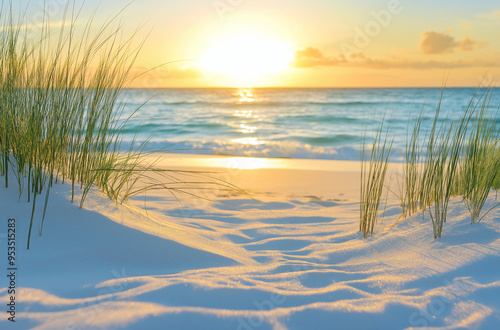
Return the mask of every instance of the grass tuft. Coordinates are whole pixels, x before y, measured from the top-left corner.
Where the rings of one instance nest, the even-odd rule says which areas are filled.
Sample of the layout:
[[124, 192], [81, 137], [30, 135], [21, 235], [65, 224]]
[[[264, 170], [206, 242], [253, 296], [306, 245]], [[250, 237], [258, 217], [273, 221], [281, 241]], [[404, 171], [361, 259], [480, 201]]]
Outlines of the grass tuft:
[[[492, 189], [500, 189], [500, 139], [498, 127], [498, 109], [493, 116], [489, 113], [490, 104], [495, 88], [491, 86], [484, 88], [478, 88], [459, 118], [446, 120], [441, 117], [441, 105], [445, 89], [443, 87], [434, 115], [432, 125], [427, 131], [423, 139], [423, 144], [419, 143], [422, 133], [423, 109], [413, 123], [413, 128], [408, 121], [405, 161], [403, 168], [404, 179], [401, 185], [399, 197], [402, 209], [402, 217], [408, 217], [420, 209], [424, 214], [428, 213], [432, 222], [434, 238], [441, 237], [444, 224], [447, 219], [449, 200], [455, 196], [461, 196], [470, 212], [472, 223], [479, 222], [487, 213], [500, 204], [481, 214], [483, 208]], [[365, 139], [363, 144], [362, 169], [361, 173], [360, 228], [365, 237], [372, 235], [377, 216], [389, 158], [391, 144], [387, 144], [387, 134], [384, 142], [380, 144], [384, 119], [376, 135], [374, 146], [369, 164], [364, 159]], [[446, 117], [451, 117], [449, 112]]]
[[361, 178], [360, 229], [363, 233], [363, 237], [369, 237], [373, 235], [374, 229], [378, 218], [383, 192], [384, 184], [394, 138], [389, 139], [389, 127], [384, 131], [384, 126], [385, 114], [373, 140], [369, 163], [365, 158], [366, 140], [366, 132], [363, 138], [362, 143]]
[[457, 183], [457, 192], [463, 196], [466, 205], [471, 215], [471, 223], [475, 223], [481, 221], [480, 214], [485, 204], [491, 189], [495, 188], [498, 174], [500, 170], [500, 152], [499, 133], [496, 127], [497, 125], [494, 119], [498, 117], [498, 110], [493, 117], [489, 116], [488, 112], [493, 90], [492, 88], [487, 88], [481, 98], [479, 105], [472, 118], [472, 127], [469, 133], [463, 156], [460, 163], [460, 177]]
[[[33, 202], [28, 241], [29, 246], [38, 194], [45, 190], [45, 203], [40, 233], [41, 233], [51, 187], [57, 179], [72, 182], [72, 201], [76, 185], [87, 188], [94, 184], [100, 187], [115, 201], [127, 196], [116, 190], [116, 182], [128, 180], [126, 176], [112, 171], [119, 167], [131, 171], [136, 164], [130, 161], [137, 158], [139, 154], [136, 149], [124, 158], [119, 152], [121, 122], [120, 93], [129, 80], [130, 70], [141, 47], [132, 48], [132, 39], [122, 41], [119, 27], [113, 19], [108, 21], [93, 34], [91, 24], [87, 24], [79, 38], [75, 29], [78, 16], [75, 9], [66, 6], [63, 22], [59, 28], [51, 28], [47, 17], [38, 36], [34, 36], [27, 24], [22, 21], [14, 22], [12, 11], [1, 6], [0, 21], [4, 28], [0, 36], [0, 147], [0, 173], [5, 179], [5, 186], [8, 187], [10, 170], [15, 174], [20, 193], [26, 189], [28, 193], [28, 201]], [[101, 168], [111, 168], [107, 171], [95, 171]], [[24, 187], [24, 177], [28, 183]]]

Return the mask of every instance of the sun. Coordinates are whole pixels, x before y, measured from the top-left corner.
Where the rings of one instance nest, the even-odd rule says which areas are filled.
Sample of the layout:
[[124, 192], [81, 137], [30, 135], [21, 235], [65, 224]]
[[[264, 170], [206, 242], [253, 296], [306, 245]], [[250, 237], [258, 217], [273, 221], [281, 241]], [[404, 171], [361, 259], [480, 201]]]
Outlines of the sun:
[[222, 75], [230, 80], [242, 82], [248, 82], [260, 80], [266, 76], [276, 74], [287, 69], [294, 58], [294, 50], [290, 42], [282, 40], [276, 40], [270, 39], [254, 34], [239, 34], [217, 40], [200, 60], [200, 66], [206, 70], [213, 73]]

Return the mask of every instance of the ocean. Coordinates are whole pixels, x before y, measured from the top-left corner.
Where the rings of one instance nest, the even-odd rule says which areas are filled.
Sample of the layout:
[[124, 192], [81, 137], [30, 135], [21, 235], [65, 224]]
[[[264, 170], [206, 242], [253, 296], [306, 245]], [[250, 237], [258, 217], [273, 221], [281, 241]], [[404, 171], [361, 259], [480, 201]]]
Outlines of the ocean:
[[[359, 160], [362, 140], [366, 133], [368, 145], [384, 117], [390, 128], [389, 135], [394, 138], [392, 161], [399, 161], [403, 159], [408, 126], [423, 110], [423, 131], [431, 126], [441, 95], [441, 88], [358, 88], [346, 89], [324, 88], [261, 88], [253, 89], [231, 88], [203, 88], [197, 89], [124, 89], [123, 118], [130, 116], [124, 130], [124, 141], [129, 142], [133, 140], [137, 143], [150, 139], [147, 149], [152, 150], [162, 149], [173, 153], [184, 153], [240, 156], [351, 160]], [[476, 88], [445, 88], [441, 103], [441, 124], [460, 116], [476, 94]], [[495, 89], [490, 102], [489, 113], [500, 129], [499, 107], [500, 101], [499, 89]], [[480, 95], [485, 89], [480, 89], [475, 96]]]

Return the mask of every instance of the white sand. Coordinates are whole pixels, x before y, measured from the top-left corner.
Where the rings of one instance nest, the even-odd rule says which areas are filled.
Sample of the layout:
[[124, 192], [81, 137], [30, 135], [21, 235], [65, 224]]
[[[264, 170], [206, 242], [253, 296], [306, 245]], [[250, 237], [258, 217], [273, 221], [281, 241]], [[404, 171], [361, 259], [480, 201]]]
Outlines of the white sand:
[[[237, 185], [263, 203], [256, 202], [247, 196], [206, 184], [197, 184], [192, 192], [209, 200], [183, 196], [181, 205], [166, 191], [155, 191], [119, 207], [94, 190], [82, 210], [69, 202], [70, 187], [59, 184], [52, 190], [43, 235], [38, 237], [38, 226], [43, 206], [43, 199], [38, 200], [36, 224], [30, 250], [25, 249], [31, 204], [27, 204], [25, 196], [18, 201], [17, 187], [0, 188], [0, 268], [0, 274], [7, 273], [7, 218], [14, 217], [17, 221], [16, 323], [7, 321], [7, 312], [0, 319], [1, 329], [190, 329], [395, 329], [425, 327], [444, 329], [466, 328], [497, 329], [500, 323], [500, 209], [490, 212], [480, 224], [471, 225], [467, 209], [455, 199], [441, 239], [434, 240], [430, 220], [416, 215], [389, 228], [401, 212], [394, 197], [390, 197], [385, 218], [372, 239], [362, 239], [358, 231], [359, 207], [359, 163], [353, 162], [237, 158], [170, 155], [166, 161], [169, 168], [218, 172], [212, 175]], [[6, 311], [8, 278], [2, 274], [0, 300]], [[486, 209], [497, 203], [492, 192]], [[147, 213], [139, 208], [144, 206], [146, 200]]]

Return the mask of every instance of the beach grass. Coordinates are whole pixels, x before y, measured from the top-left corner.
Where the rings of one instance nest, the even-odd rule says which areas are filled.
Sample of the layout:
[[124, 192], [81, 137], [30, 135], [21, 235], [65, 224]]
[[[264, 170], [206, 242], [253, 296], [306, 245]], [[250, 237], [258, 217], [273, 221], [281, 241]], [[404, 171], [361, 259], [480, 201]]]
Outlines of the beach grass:
[[379, 214], [384, 188], [385, 181], [394, 138], [390, 138], [389, 128], [384, 122], [386, 117], [385, 115], [373, 138], [369, 161], [365, 158], [366, 144], [366, 131], [362, 141], [361, 177], [360, 212], [360, 230], [365, 238], [373, 235], [374, 230]]
[[[500, 166], [497, 166], [496, 171], [492, 171], [494, 172], [494, 178], [492, 184], [492, 189], [499, 191], [500, 189]], [[494, 154], [494, 158], [495, 156], [497, 160], [498, 159], [500, 158], [500, 147], [499, 147], [497, 148], [496, 149], [496, 153]]]
[[[402, 180], [399, 197], [402, 210], [401, 218], [406, 218], [419, 210], [424, 214], [429, 214], [432, 224], [434, 238], [441, 237], [444, 224], [447, 220], [448, 206], [451, 198], [461, 196], [471, 215], [471, 223], [479, 222], [487, 213], [500, 204], [495, 205], [488, 210], [482, 210], [492, 189], [498, 190], [500, 186], [500, 138], [498, 128], [498, 110], [491, 111], [490, 102], [495, 91], [494, 85], [483, 88], [477, 88], [467, 107], [462, 111], [458, 118], [452, 119], [449, 112], [443, 119], [442, 112], [443, 87], [433, 118], [431, 127], [423, 127], [423, 109], [413, 123], [408, 121], [407, 136]], [[379, 206], [379, 193], [384, 183], [386, 169], [380, 156], [385, 154], [383, 143], [381, 149], [373, 148], [370, 163], [366, 163], [362, 158], [363, 167], [361, 173], [361, 223], [360, 230], [373, 234], [373, 215], [373, 211], [368, 211], [368, 205]], [[380, 141], [381, 128], [375, 139], [376, 143]], [[425, 136], [421, 140], [422, 132], [425, 128]], [[375, 192], [370, 194], [370, 188]], [[367, 185], [370, 180], [374, 181]], [[368, 228], [363, 227], [367, 224]]]
[[[471, 223], [477, 223], [498, 204], [487, 210], [483, 210], [491, 190], [500, 188], [500, 143], [497, 119], [499, 110], [491, 111], [490, 102], [495, 89], [492, 85], [485, 88], [477, 88], [469, 103], [457, 118], [450, 120], [451, 114], [442, 115], [443, 87], [433, 118], [431, 127], [423, 127], [423, 109], [414, 121], [408, 120], [404, 165], [403, 163], [403, 179], [400, 185], [399, 199], [402, 210], [401, 218], [407, 218], [419, 210], [431, 218], [434, 238], [441, 237], [444, 224], [447, 220], [448, 208], [451, 198], [461, 196], [471, 215]], [[360, 205], [360, 228], [366, 238], [372, 234], [376, 218], [374, 209], [380, 207], [381, 190], [384, 185], [386, 166], [386, 141], [379, 146], [383, 125], [383, 121], [376, 135], [369, 164], [364, 158], [366, 140], [363, 140]], [[422, 139], [423, 130], [426, 130]]]
[[[18, 186], [20, 199], [24, 192], [32, 207], [27, 246], [28, 250], [34, 225], [35, 211], [43, 201], [43, 211], [38, 234], [42, 233], [51, 187], [58, 182], [69, 183], [71, 187], [71, 201], [74, 202], [77, 188], [81, 191], [79, 203], [81, 208], [92, 187], [97, 187], [112, 200], [120, 203], [149, 189], [166, 189], [177, 198], [177, 194], [197, 195], [189, 191], [194, 186], [205, 184], [240, 191], [235, 187], [216, 178], [210, 179], [202, 173], [188, 173], [197, 178], [192, 181], [175, 179], [175, 171], [154, 168], [156, 161], [161, 157], [145, 151], [148, 140], [141, 143], [122, 140], [122, 132], [132, 115], [124, 116], [123, 90], [133, 81], [132, 68], [145, 40], [134, 42], [135, 35], [124, 38], [117, 14], [97, 28], [93, 26], [93, 18], [77, 33], [78, 8], [66, 7], [63, 21], [58, 28], [52, 28], [49, 17], [39, 29], [31, 27], [24, 19], [15, 20], [9, 5], [4, 4], [1, 9], [0, 55], [2, 60], [0, 64], [0, 174], [3, 178], [5, 187], [14, 184]], [[146, 156], [153, 161], [147, 163]]]
[[410, 118], [408, 124], [405, 154], [405, 160], [402, 186], [400, 189], [400, 203], [402, 210], [402, 217], [407, 217], [418, 211], [419, 207], [419, 194], [421, 187], [422, 168], [421, 163], [422, 154], [419, 143], [421, 133], [423, 114], [423, 107], [419, 115], [414, 122], [411, 135], [409, 134], [410, 124]]
[[481, 220], [480, 215], [488, 197], [491, 189], [495, 188], [500, 166], [500, 153], [499, 134], [495, 118], [498, 118], [498, 109], [492, 117], [489, 113], [491, 99], [493, 91], [490, 87], [489, 89], [485, 90], [476, 107], [475, 115], [471, 118], [472, 124], [467, 141], [462, 159], [459, 166], [460, 174], [457, 184], [457, 190], [463, 197], [466, 205], [471, 215], [471, 223], [475, 223]]
[[145, 152], [148, 141], [123, 141], [122, 134], [129, 120], [141, 106], [126, 116], [124, 111], [126, 102], [123, 91], [133, 80], [132, 69], [145, 40], [135, 41], [136, 34], [124, 38], [119, 20], [120, 12], [97, 27], [93, 26], [93, 16], [77, 34], [78, 8], [66, 6], [63, 19], [59, 27], [53, 28], [48, 16], [40, 28], [30, 26], [25, 18], [15, 20], [10, 6], [3, 4], [0, 11], [0, 56], [2, 60], [0, 64], [0, 172], [6, 187], [14, 183], [18, 186], [20, 199], [25, 194], [32, 209], [28, 233], [27, 248], [29, 249], [37, 208], [42, 198], [43, 208], [39, 229], [41, 236], [50, 196], [51, 187], [58, 182], [71, 184], [71, 202], [75, 202], [75, 197], [79, 189], [79, 206], [82, 207], [92, 188], [97, 187], [111, 200], [121, 203], [139, 194], [158, 189], [167, 190], [176, 200], [182, 194], [202, 199], [207, 199], [196, 192], [201, 189], [210, 190], [227, 190], [245, 195], [253, 199], [248, 193], [217, 177], [201, 171], [179, 171], [155, 167], [165, 154], [165, 150]]
[[[120, 131], [125, 121], [121, 120], [120, 101], [120, 92], [129, 81], [131, 68], [141, 47], [132, 47], [132, 38], [122, 40], [119, 26], [113, 17], [93, 33], [91, 23], [87, 24], [81, 36], [77, 38], [75, 26], [78, 18], [74, 8], [67, 6], [63, 22], [58, 29], [51, 28], [49, 20], [44, 22], [39, 35], [35, 36], [24, 21], [14, 21], [12, 12], [3, 7], [1, 20], [3, 28], [0, 38], [0, 53], [2, 60], [0, 67], [0, 149], [1, 161], [0, 174], [5, 178], [5, 187], [9, 185], [10, 168], [16, 179], [20, 195], [25, 189], [33, 209], [28, 237], [28, 249], [34, 220], [34, 215], [38, 197], [45, 190], [45, 197], [42, 227], [51, 186], [58, 180], [71, 182], [73, 201], [76, 186], [87, 187], [97, 185], [114, 201], [123, 197], [122, 188], [137, 164], [138, 149], [133, 151], [124, 157], [119, 151], [120, 141]], [[129, 175], [113, 171], [117, 168], [126, 169]]]
[[453, 121], [448, 125], [442, 124], [436, 133], [435, 129], [439, 118], [439, 114], [440, 104], [439, 103], [436, 113], [433, 125], [427, 146], [426, 157], [424, 165], [424, 172], [422, 184], [421, 205], [428, 210], [433, 226], [434, 239], [441, 237], [443, 225], [446, 222], [449, 202], [453, 195], [453, 189], [456, 176], [458, 163], [460, 158], [462, 147], [467, 129], [468, 117], [468, 111], [465, 111], [460, 121]]

